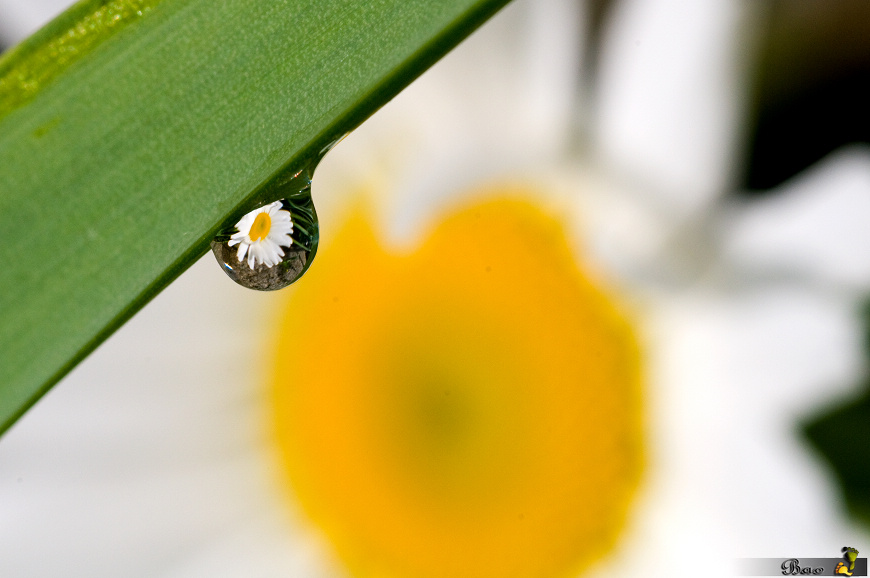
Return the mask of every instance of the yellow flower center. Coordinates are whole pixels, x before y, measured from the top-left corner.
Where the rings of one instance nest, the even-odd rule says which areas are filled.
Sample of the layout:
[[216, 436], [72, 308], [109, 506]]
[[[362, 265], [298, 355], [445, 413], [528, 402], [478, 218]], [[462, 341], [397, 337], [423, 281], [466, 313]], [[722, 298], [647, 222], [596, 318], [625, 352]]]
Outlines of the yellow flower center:
[[276, 431], [293, 496], [332, 542], [337, 553], [355, 575], [384, 578], [550, 578], [580, 571], [608, 551], [622, 526], [640, 474], [642, 456], [639, 357], [634, 333], [610, 301], [578, 268], [559, 223], [529, 203], [504, 198], [468, 208], [444, 220], [419, 248], [407, 255], [391, 255], [381, 248], [363, 218], [353, 219], [291, 297], [282, 322], [273, 391]]
[[252, 242], [255, 242], [265, 238], [269, 233], [271, 226], [271, 218], [267, 212], [261, 212], [255, 218], [249, 232], [249, 236]]

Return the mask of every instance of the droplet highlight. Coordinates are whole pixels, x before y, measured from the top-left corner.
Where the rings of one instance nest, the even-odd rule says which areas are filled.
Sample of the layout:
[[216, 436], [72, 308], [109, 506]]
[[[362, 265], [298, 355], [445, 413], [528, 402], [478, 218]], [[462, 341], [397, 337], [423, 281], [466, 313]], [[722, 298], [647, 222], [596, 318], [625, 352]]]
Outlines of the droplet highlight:
[[319, 239], [319, 225], [311, 194], [311, 171], [307, 169], [296, 173], [277, 187], [286, 196], [260, 206], [245, 214], [220, 231], [211, 244], [212, 251], [224, 272], [237, 283], [247, 288], [264, 291], [281, 289], [290, 285], [302, 276], [311, 264], [315, 255]]

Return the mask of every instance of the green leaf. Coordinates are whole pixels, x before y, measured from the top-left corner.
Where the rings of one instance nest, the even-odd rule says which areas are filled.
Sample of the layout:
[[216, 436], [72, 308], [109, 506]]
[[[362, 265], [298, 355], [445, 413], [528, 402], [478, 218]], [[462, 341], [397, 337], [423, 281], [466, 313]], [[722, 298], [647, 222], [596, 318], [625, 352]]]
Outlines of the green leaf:
[[[861, 395], [839, 406], [824, 411], [803, 424], [803, 431], [810, 443], [829, 464], [840, 486], [847, 507], [852, 515], [870, 526], [870, 378], [865, 378], [864, 390]], [[863, 303], [859, 314], [864, 328], [863, 337], [864, 353], [866, 358], [870, 359], [870, 298]]]
[[318, 156], [322, 149], [364, 120], [504, 4], [507, 0], [318, 0], [117, 0], [83, 1], [0, 60], [0, 364], [0, 433], [6, 429], [62, 376], [202, 254], [223, 223], [269, 195], [276, 182]]
[[846, 504], [851, 513], [866, 524], [870, 524], [870, 388], [861, 397], [818, 417], [804, 427], [805, 434], [817, 451], [821, 453], [829, 463], [841, 487]]

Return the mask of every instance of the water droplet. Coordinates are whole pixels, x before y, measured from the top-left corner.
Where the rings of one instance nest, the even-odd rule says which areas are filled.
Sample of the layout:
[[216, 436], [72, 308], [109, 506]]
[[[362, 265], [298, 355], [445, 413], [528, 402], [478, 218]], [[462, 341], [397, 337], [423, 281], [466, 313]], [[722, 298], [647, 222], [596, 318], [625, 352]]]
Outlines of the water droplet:
[[272, 201], [262, 203], [256, 208], [238, 218], [232, 220], [230, 225], [221, 230], [211, 244], [212, 251], [221, 267], [230, 278], [244, 287], [264, 291], [281, 289], [291, 284], [303, 275], [310, 265], [315, 255], [319, 239], [319, 225], [311, 195], [311, 184], [312, 166], [296, 172], [284, 179], [280, 179], [270, 189]]

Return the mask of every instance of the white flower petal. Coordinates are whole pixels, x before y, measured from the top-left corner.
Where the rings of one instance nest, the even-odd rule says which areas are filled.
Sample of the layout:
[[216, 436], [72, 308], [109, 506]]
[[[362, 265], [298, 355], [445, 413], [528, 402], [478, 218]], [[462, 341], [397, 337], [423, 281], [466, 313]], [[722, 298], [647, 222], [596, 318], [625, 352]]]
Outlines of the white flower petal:
[[246, 243], [242, 243], [239, 247], [237, 253], [238, 259], [240, 262], [244, 260], [245, 255], [249, 249], [250, 245]]
[[281, 246], [288, 247], [292, 246], [292, 238], [288, 235], [284, 233], [276, 233], [270, 232], [266, 239], [277, 246]]
[[600, 63], [600, 80], [597, 92], [596, 142], [603, 160], [618, 172], [647, 184], [648, 192], [667, 207], [681, 213], [692, 212], [723, 191], [730, 181], [734, 158], [739, 114], [743, 112], [745, 66], [739, 57], [749, 53], [745, 46], [752, 38], [754, 13], [751, 3], [719, 0], [697, 2], [677, 0], [627, 0], [615, 4], [615, 12], [605, 36]]
[[161, 578], [237, 578], [241, 576], [270, 577], [292, 576], [298, 578], [333, 578], [347, 575], [336, 563], [329, 564], [331, 557], [325, 545], [305, 531], [290, 531], [284, 515], [274, 509], [241, 522], [237, 527], [215, 536], [214, 540], [204, 543]]
[[796, 435], [798, 424], [817, 408], [855, 390], [862, 362], [860, 343], [861, 329], [849, 303], [804, 290], [774, 289], [747, 296], [715, 296], [674, 299], [671, 307], [658, 309], [654, 325], [659, 349], [654, 374], [654, 443], [667, 452], [657, 456], [665, 486], [684, 488], [672, 496], [674, 509], [683, 494], [704, 504], [705, 517], [718, 517], [718, 526], [727, 529], [731, 556], [767, 557], [793, 551], [814, 552], [832, 540], [840, 540], [849, 529], [831, 493], [823, 467]]
[[262, 262], [266, 267], [270, 268], [276, 264], [276, 256], [270, 252], [264, 252]]
[[283, 234], [287, 234], [293, 232], [293, 225], [289, 222], [274, 221], [270, 230], [269, 234], [276, 233]]
[[796, 274], [813, 280], [831, 283], [862, 291], [870, 288], [870, 176], [870, 147], [852, 146], [833, 153], [785, 185], [772, 196], [739, 208], [726, 228], [728, 257], [736, 264], [758, 274], [786, 276]]
[[[223, 559], [236, 558], [236, 567], [245, 567], [241, 557], [249, 554], [251, 571], [238, 576], [335, 576], [316, 566], [304, 550], [311, 541], [298, 541], [289, 528], [300, 523], [295, 512], [276, 507], [284, 498], [276, 484], [270, 451], [263, 439], [262, 412], [266, 394], [260, 361], [263, 323], [275, 301], [271, 295], [238, 291], [207, 255], [173, 283], [55, 387], [2, 438], [0, 457], [0, 570], [1, 576], [115, 578], [119, 576], [184, 576], [185, 561], [208, 548], [217, 546], [246, 528], [270, 533], [258, 538], [267, 547], [225, 552]], [[293, 547], [263, 563], [258, 554], [275, 553], [292, 541]], [[188, 573], [188, 577], [221, 575]]]
[[243, 217], [236, 225], [238, 232], [232, 236], [242, 238], [247, 237], [249, 233], [254, 220], [254, 217], [249, 214]]
[[517, 175], [518, 170], [532, 176], [564, 150], [564, 145], [572, 136], [583, 40], [581, 5], [571, 0], [541, 0], [511, 3], [483, 27], [414, 82], [326, 156], [318, 170], [318, 204], [321, 222], [342, 209], [331, 204], [341, 204], [350, 192], [358, 192], [361, 183], [378, 194], [377, 208], [386, 211], [382, 222], [391, 240], [403, 242], [414, 238], [433, 211], [451, 202], [456, 196], [483, 181]]
[[37, 30], [73, 3], [73, 0], [0, 0], [0, 12], [3, 16], [0, 20], [0, 44], [8, 46], [16, 44]]

